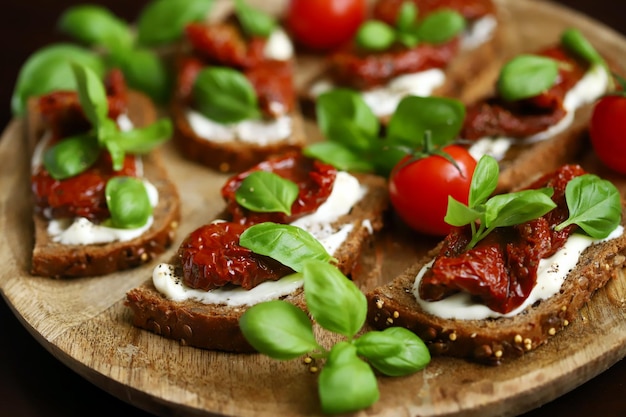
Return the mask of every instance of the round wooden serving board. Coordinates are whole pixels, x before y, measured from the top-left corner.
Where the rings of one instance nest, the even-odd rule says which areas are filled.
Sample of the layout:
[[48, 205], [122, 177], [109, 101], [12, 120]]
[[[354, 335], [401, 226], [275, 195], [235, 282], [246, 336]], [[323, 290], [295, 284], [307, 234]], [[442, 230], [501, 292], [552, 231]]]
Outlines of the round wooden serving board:
[[[32, 234], [28, 155], [25, 146], [23, 120], [15, 120], [5, 129], [0, 145], [0, 288], [5, 299], [34, 337], [61, 361], [94, 384], [128, 402], [159, 415], [291, 416], [320, 415], [317, 394], [317, 377], [299, 360], [280, 362], [258, 355], [236, 355], [195, 349], [135, 328], [130, 323], [130, 312], [124, 305], [125, 292], [149, 279], [156, 261], [137, 269], [102, 277], [68, 280], [53, 280], [29, 275]], [[502, 416], [519, 414], [552, 400], [597, 375], [626, 355], [626, 276], [622, 275], [598, 293], [572, 324], [543, 347], [521, 358], [498, 367], [489, 367], [447, 358], [435, 358], [424, 371], [402, 378], [379, 377], [381, 396], [377, 404], [357, 415], [386, 416]], [[626, 68], [626, 40], [607, 28], [583, 16], [545, 1], [498, 0], [498, 4], [512, 19], [517, 40], [528, 52], [541, 45], [555, 42], [564, 27], [579, 27], [600, 50]], [[213, 219], [223, 207], [219, 189], [226, 177], [182, 159], [168, 144], [164, 151], [169, 172], [179, 187], [183, 203], [183, 217], [175, 246], [161, 259], [169, 259], [184, 236], [196, 227]], [[366, 289], [388, 281], [412, 262], [415, 256], [436, 243], [400, 229], [396, 221], [377, 241], [374, 269], [363, 268], [363, 280], [355, 279]], [[614, 181], [622, 190], [626, 190], [626, 179], [600, 169], [590, 152], [585, 162], [596, 172]], [[310, 134], [317, 135], [314, 125], [308, 124]], [[5, 335], [5, 343], [10, 343], [10, 335]]]

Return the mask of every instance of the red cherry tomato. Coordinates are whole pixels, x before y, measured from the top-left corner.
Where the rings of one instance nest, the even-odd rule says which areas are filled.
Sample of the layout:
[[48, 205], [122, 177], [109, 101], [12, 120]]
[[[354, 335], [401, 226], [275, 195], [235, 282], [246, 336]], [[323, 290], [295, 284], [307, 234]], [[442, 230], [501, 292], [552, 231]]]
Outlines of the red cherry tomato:
[[450, 145], [443, 148], [444, 152], [451, 156], [458, 166], [458, 168], [445, 158], [437, 155], [431, 155], [411, 162], [409, 156], [400, 161], [391, 173], [389, 181], [389, 190], [391, 203], [398, 216], [411, 228], [422, 233], [435, 236], [443, 236], [449, 233], [451, 226], [444, 222], [449, 194], [462, 203], [467, 204], [471, 180], [476, 165], [476, 161], [463, 146]]
[[618, 95], [609, 95], [603, 97], [597, 101], [594, 107], [590, 124], [590, 136], [592, 145], [597, 156], [606, 166], [619, 173], [626, 174], [626, 97]]
[[360, 25], [365, 19], [367, 11], [367, 0], [290, 0], [286, 13], [286, 26], [298, 44], [316, 51], [326, 51], [336, 48], [351, 39]]

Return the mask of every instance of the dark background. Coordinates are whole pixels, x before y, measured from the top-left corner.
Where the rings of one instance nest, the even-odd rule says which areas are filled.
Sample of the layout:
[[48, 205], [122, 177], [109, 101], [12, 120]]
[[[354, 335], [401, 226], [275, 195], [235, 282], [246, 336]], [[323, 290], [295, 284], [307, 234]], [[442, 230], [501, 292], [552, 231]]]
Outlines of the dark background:
[[[2, 337], [0, 344], [0, 416], [26, 417], [55, 416], [72, 417], [76, 416], [109, 417], [118, 415], [146, 417], [151, 415], [114, 397], [82, 378], [56, 359], [33, 338], [17, 319], [4, 300], [0, 298], [0, 330]], [[88, 2], [73, 0], [4, 0], [0, 20], [0, 115], [0, 125], [4, 126], [11, 120], [10, 97], [20, 67], [30, 53], [50, 43], [67, 39], [55, 30], [55, 24], [61, 12], [69, 6]], [[626, 416], [626, 360], [622, 360], [605, 372], [575, 390], [544, 406], [525, 415], [525, 417]], [[626, 36], [626, 3], [618, 0], [564, 0], [556, 2], [586, 14]], [[132, 23], [148, 0], [104, 0], [92, 2], [105, 5], [116, 15]]]

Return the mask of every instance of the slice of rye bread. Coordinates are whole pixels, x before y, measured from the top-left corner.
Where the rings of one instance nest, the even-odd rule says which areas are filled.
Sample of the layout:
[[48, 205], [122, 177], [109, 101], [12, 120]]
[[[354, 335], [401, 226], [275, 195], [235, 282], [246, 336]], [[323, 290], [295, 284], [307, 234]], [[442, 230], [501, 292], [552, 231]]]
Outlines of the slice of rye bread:
[[292, 122], [292, 133], [285, 139], [265, 144], [246, 142], [240, 140], [226, 141], [220, 141], [212, 140], [199, 136], [192, 128], [186, 117], [187, 105], [184, 101], [177, 98], [170, 105], [174, 126], [174, 141], [178, 148], [185, 158], [200, 163], [220, 172], [239, 172], [244, 171], [271, 156], [291, 150], [301, 150], [306, 143], [306, 137], [303, 118], [298, 108], [289, 114]]
[[[239, 320], [248, 307], [207, 304], [190, 300], [179, 302], [169, 300], [159, 293], [150, 279], [142, 285], [131, 290], [127, 294], [126, 304], [133, 312], [132, 322], [134, 326], [145, 329], [164, 337], [180, 341], [181, 344], [207, 349], [234, 352], [255, 352], [244, 338], [239, 327]], [[387, 186], [384, 178], [368, 175], [356, 175], [362, 183], [368, 185], [368, 193], [349, 213], [339, 219], [333, 226], [337, 229], [342, 225], [350, 223], [354, 225], [346, 240], [334, 254], [338, 261], [338, 267], [345, 275], [350, 275], [356, 266], [363, 248], [383, 226], [384, 213], [388, 206]], [[300, 288], [283, 299], [306, 311], [303, 290]], [[179, 260], [175, 256], [170, 262], [176, 266]]]
[[[528, 307], [516, 316], [476, 320], [443, 319], [421, 310], [412, 292], [416, 275], [438, 252], [439, 246], [388, 284], [375, 288], [366, 294], [368, 302], [368, 322], [377, 329], [384, 329], [393, 326], [405, 327], [423, 339], [432, 354], [459, 357], [491, 365], [497, 365], [506, 360], [522, 356], [540, 346], [578, 317], [578, 312], [592, 297], [596, 291], [618, 276], [619, 271], [626, 266], [626, 233], [617, 238], [590, 246], [582, 253], [576, 267], [568, 274], [558, 294]], [[622, 223], [626, 222], [626, 212], [622, 212]]]
[[[154, 223], [147, 231], [137, 238], [127, 241], [88, 245], [68, 245], [54, 242], [47, 231], [48, 221], [37, 213], [33, 215], [35, 238], [30, 272], [34, 275], [55, 278], [68, 278], [103, 275], [135, 267], [148, 262], [162, 253], [172, 244], [180, 218], [180, 205], [179, 196], [176, 186], [169, 178], [159, 149], [155, 149], [148, 155], [142, 156], [144, 175], [157, 189], [159, 194], [159, 203], [154, 209]], [[130, 90], [128, 116], [136, 126], [145, 126], [156, 120], [156, 111], [152, 102], [145, 95]], [[29, 102], [28, 129], [27, 133], [30, 149], [33, 149], [43, 132], [44, 127], [35, 100]]]

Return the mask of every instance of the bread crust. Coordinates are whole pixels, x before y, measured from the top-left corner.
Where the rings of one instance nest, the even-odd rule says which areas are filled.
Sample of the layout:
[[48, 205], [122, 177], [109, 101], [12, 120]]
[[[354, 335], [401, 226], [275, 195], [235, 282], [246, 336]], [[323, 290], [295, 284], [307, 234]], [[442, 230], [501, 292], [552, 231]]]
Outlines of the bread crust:
[[[579, 309], [589, 301], [595, 292], [617, 276], [620, 269], [626, 266], [626, 233], [617, 238], [590, 246], [581, 254], [578, 264], [568, 275], [559, 293], [547, 299], [530, 306], [514, 317], [477, 320], [444, 319], [425, 312], [420, 307], [412, 293], [415, 277], [422, 267], [436, 255], [441, 244], [422, 259], [411, 266], [402, 274], [386, 285], [375, 288], [366, 294], [368, 302], [368, 322], [378, 330], [394, 326], [406, 327], [423, 339], [433, 355], [455, 356], [490, 365], [495, 365], [523, 355], [539, 347], [577, 318]], [[623, 210], [622, 219], [626, 215]]]
[[[47, 231], [49, 222], [37, 213], [33, 213], [35, 236], [31, 265], [31, 274], [55, 278], [67, 278], [104, 275], [138, 266], [153, 259], [162, 253], [172, 244], [180, 218], [180, 203], [177, 188], [168, 176], [158, 148], [142, 158], [143, 162], [144, 175], [159, 191], [159, 202], [153, 211], [154, 223], [144, 234], [129, 241], [87, 245], [68, 245], [54, 242]], [[141, 93], [129, 91], [129, 116], [136, 126], [145, 126], [156, 120], [156, 111], [151, 101]], [[30, 149], [34, 148], [43, 130], [43, 125], [35, 104], [31, 102], [28, 115], [28, 137]]]
[[[133, 312], [132, 325], [145, 329], [164, 337], [176, 340], [185, 345], [206, 349], [234, 352], [253, 352], [254, 350], [243, 337], [239, 327], [239, 318], [247, 310], [247, 306], [234, 307], [223, 305], [211, 305], [189, 300], [182, 302], [168, 300], [158, 292], [151, 280], [127, 292], [126, 304]], [[338, 267], [345, 275], [350, 275], [357, 265], [362, 249], [383, 226], [384, 213], [388, 206], [387, 186], [384, 178], [371, 175], [356, 175], [360, 182], [368, 186], [368, 193], [351, 211], [336, 222], [337, 227], [351, 222], [354, 226], [344, 243], [334, 254], [338, 261]], [[306, 311], [303, 292], [301, 288], [283, 299]], [[178, 258], [174, 257], [170, 262], [176, 264]]]

